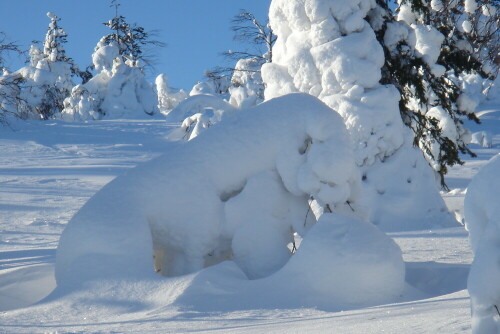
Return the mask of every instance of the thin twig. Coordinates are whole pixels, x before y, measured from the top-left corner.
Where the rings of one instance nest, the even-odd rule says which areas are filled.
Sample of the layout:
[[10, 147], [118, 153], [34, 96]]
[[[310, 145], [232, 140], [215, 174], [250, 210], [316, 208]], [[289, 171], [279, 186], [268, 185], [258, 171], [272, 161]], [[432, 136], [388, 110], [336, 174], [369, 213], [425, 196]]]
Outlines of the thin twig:
[[[308, 201], [308, 210], [307, 210], [304, 222], [304, 228], [307, 224], [307, 221], [308, 215], [311, 210], [311, 208], [309, 200]], [[311, 195], [310, 201], [311, 200], [313, 199]]]

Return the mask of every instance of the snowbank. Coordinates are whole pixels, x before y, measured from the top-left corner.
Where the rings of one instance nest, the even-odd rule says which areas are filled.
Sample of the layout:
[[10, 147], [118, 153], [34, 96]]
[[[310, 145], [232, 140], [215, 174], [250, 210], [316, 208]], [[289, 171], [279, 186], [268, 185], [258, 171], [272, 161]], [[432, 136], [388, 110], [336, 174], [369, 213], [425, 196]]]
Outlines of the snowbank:
[[295, 94], [269, 101], [254, 108], [241, 111], [190, 142], [172, 146], [168, 154], [136, 168], [123, 177], [119, 177], [102, 189], [75, 215], [61, 236], [56, 263], [56, 278], [59, 284], [79, 282], [98, 277], [141, 277], [153, 274], [153, 268], [165, 275], [178, 275], [192, 272], [227, 259], [233, 254], [235, 260], [249, 277], [262, 277], [279, 269], [289, 257], [288, 244], [293, 241], [293, 231], [303, 234], [314, 219], [311, 213], [308, 221], [304, 222], [308, 210], [308, 199], [312, 196], [323, 206], [327, 205], [335, 212], [350, 214], [357, 208], [359, 174], [354, 162], [347, 133], [341, 117], [314, 97], [302, 94]]
[[500, 333], [500, 282], [498, 278], [500, 274], [500, 193], [500, 155], [498, 154], [487, 163], [472, 180], [467, 190], [464, 204], [466, 227], [469, 232], [470, 242], [475, 255], [471, 268], [468, 283], [468, 289], [471, 297], [472, 321], [473, 333]]

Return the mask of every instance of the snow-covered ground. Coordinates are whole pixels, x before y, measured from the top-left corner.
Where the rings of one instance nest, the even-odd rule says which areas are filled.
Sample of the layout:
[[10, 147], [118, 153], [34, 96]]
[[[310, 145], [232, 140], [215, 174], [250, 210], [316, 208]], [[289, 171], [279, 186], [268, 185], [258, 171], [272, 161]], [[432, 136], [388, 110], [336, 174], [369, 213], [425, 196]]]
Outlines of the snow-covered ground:
[[[401, 247], [406, 265], [406, 286], [404, 294], [397, 303], [333, 312], [324, 308], [301, 307], [297, 296], [290, 295], [288, 304], [279, 301], [279, 309], [271, 299], [274, 293], [258, 283], [243, 283], [233, 263], [226, 262], [194, 274], [172, 278], [161, 278], [150, 281], [111, 282], [50, 294], [55, 287], [54, 270], [56, 247], [65, 225], [90, 197], [106, 184], [132, 167], [168, 151], [170, 144], [164, 140], [169, 125], [160, 120], [128, 121], [113, 120], [86, 123], [42, 122], [13, 124], [14, 131], [0, 127], [0, 146], [2, 154], [0, 161], [0, 312], [0, 333], [133, 332], [137, 333], [220, 332], [241, 333], [252, 332], [299, 333], [306, 332], [365, 333], [447, 333], [470, 332], [470, 305], [466, 285], [472, 254], [464, 228], [458, 224], [453, 228], [389, 233]], [[469, 126], [475, 131], [489, 131], [492, 135], [492, 148], [471, 147], [479, 156], [474, 159], [465, 157], [465, 165], [451, 168], [447, 180], [451, 191], [442, 193], [447, 205], [460, 221], [463, 217], [463, 201], [468, 182], [494, 154], [500, 153], [500, 112], [498, 106], [484, 106], [479, 114], [483, 124]]]

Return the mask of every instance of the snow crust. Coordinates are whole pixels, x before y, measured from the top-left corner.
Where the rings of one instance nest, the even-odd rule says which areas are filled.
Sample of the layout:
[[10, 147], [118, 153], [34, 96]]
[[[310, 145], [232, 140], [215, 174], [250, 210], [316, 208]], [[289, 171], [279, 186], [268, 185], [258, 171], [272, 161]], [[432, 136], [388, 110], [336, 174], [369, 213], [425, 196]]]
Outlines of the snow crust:
[[[279, 269], [286, 261], [289, 255], [288, 244], [293, 241], [293, 232], [305, 233], [304, 218], [309, 210], [307, 201], [311, 196], [323, 206], [327, 205], [335, 212], [350, 214], [358, 206], [359, 176], [351, 151], [347, 133], [341, 117], [314, 97], [302, 94], [294, 94], [266, 102], [252, 109], [244, 110], [221, 122], [192, 141], [172, 147], [169, 153], [131, 171], [126, 176], [117, 178], [92, 198], [73, 218], [61, 237], [57, 253], [56, 278], [59, 284], [85, 281], [91, 277], [140, 276], [153, 272], [153, 253], [155, 269], [165, 275], [182, 275], [227, 259], [233, 254], [235, 260], [250, 278], [262, 277]], [[255, 248], [253, 237], [258, 240], [259, 248]], [[268, 196], [263, 204], [263, 195]]]
[[[273, 50], [273, 62], [262, 66], [262, 76], [266, 86], [265, 95], [266, 99], [299, 91], [316, 96], [343, 117], [352, 140], [356, 162], [362, 171], [362, 190], [369, 219], [385, 230], [407, 230], [454, 223], [439, 195], [431, 170], [420, 152], [412, 146], [413, 136], [402, 123], [398, 103], [400, 97], [395, 87], [379, 84], [384, 57], [382, 48], [376, 39], [374, 31], [364, 19], [375, 6], [375, 2], [367, 0], [347, 1], [325, 0], [297, 1], [273, 0], [270, 9], [270, 23], [278, 38]], [[431, 28], [418, 27], [418, 36], [400, 23], [393, 23], [389, 29], [388, 42], [395, 43], [412, 32], [415, 46], [431, 63], [437, 57], [432, 46], [441, 42], [443, 36]], [[408, 219], [408, 210], [415, 214]]]
[[466, 227], [469, 232], [470, 242], [475, 255], [471, 268], [468, 281], [468, 289], [471, 297], [472, 323], [473, 333], [500, 333], [500, 323], [498, 311], [500, 303], [500, 281], [496, 278], [500, 277], [500, 195], [498, 191], [500, 187], [500, 154], [496, 154], [478, 173], [472, 180], [468, 188], [464, 203]]

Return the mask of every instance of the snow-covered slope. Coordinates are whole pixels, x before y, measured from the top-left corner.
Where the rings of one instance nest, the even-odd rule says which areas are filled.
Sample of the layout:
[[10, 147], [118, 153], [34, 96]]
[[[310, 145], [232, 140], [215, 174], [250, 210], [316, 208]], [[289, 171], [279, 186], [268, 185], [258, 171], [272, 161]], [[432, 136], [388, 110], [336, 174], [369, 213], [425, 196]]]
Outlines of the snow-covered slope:
[[[276, 296], [276, 292], [257, 281], [248, 281], [236, 265], [225, 262], [193, 274], [175, 278], [155, 277], [145, 280], [124, 279], [91, 282], [77, 289], [62, 289], [36, 304], [31, 305], [48, 295], [54, 287], [53, 268], [55, 261], [55, 249], [61, 232], [72, 215], [100, 188], [138, 163], [148, 160], [171, 149], [163, 137], [168, 127], [163, 121], [109, 121], [69, 124], [57, 122], [15, 125], [16, 131], [0, 128], [0, 145], [3, 149], [0, 166], [0, 294], [0, 333], [89, 332], [113, 332], [168, 333], [191, 332], [263, 333], [329, 332], [334, 328], [337, 333], [445, 333], [470, 332], [470, 301], [465, 287], [472, 255], [464, 228], [459, 225], [455, 228], [389, 233], [401, 248], [406, 266], [406, 286], [402, 297], [390, 304], [340, 311], [311, 307], [299, 291], [279, 300], [264, 297]], [[495, 154], [500, 153], [500, 112], [494, 105], [480, 113], [483, 125], [473, 131], [487, 130], [492, 133], [492, 148], [471, 147], [479, 154], [477, 159], [467, 159], [465, 166], [451, 167], [448, 180], [451, 191], [442, 194], [448, 206], [459, 218], [463, 216], [463, 198], [467, 185], [480, 168]]]

